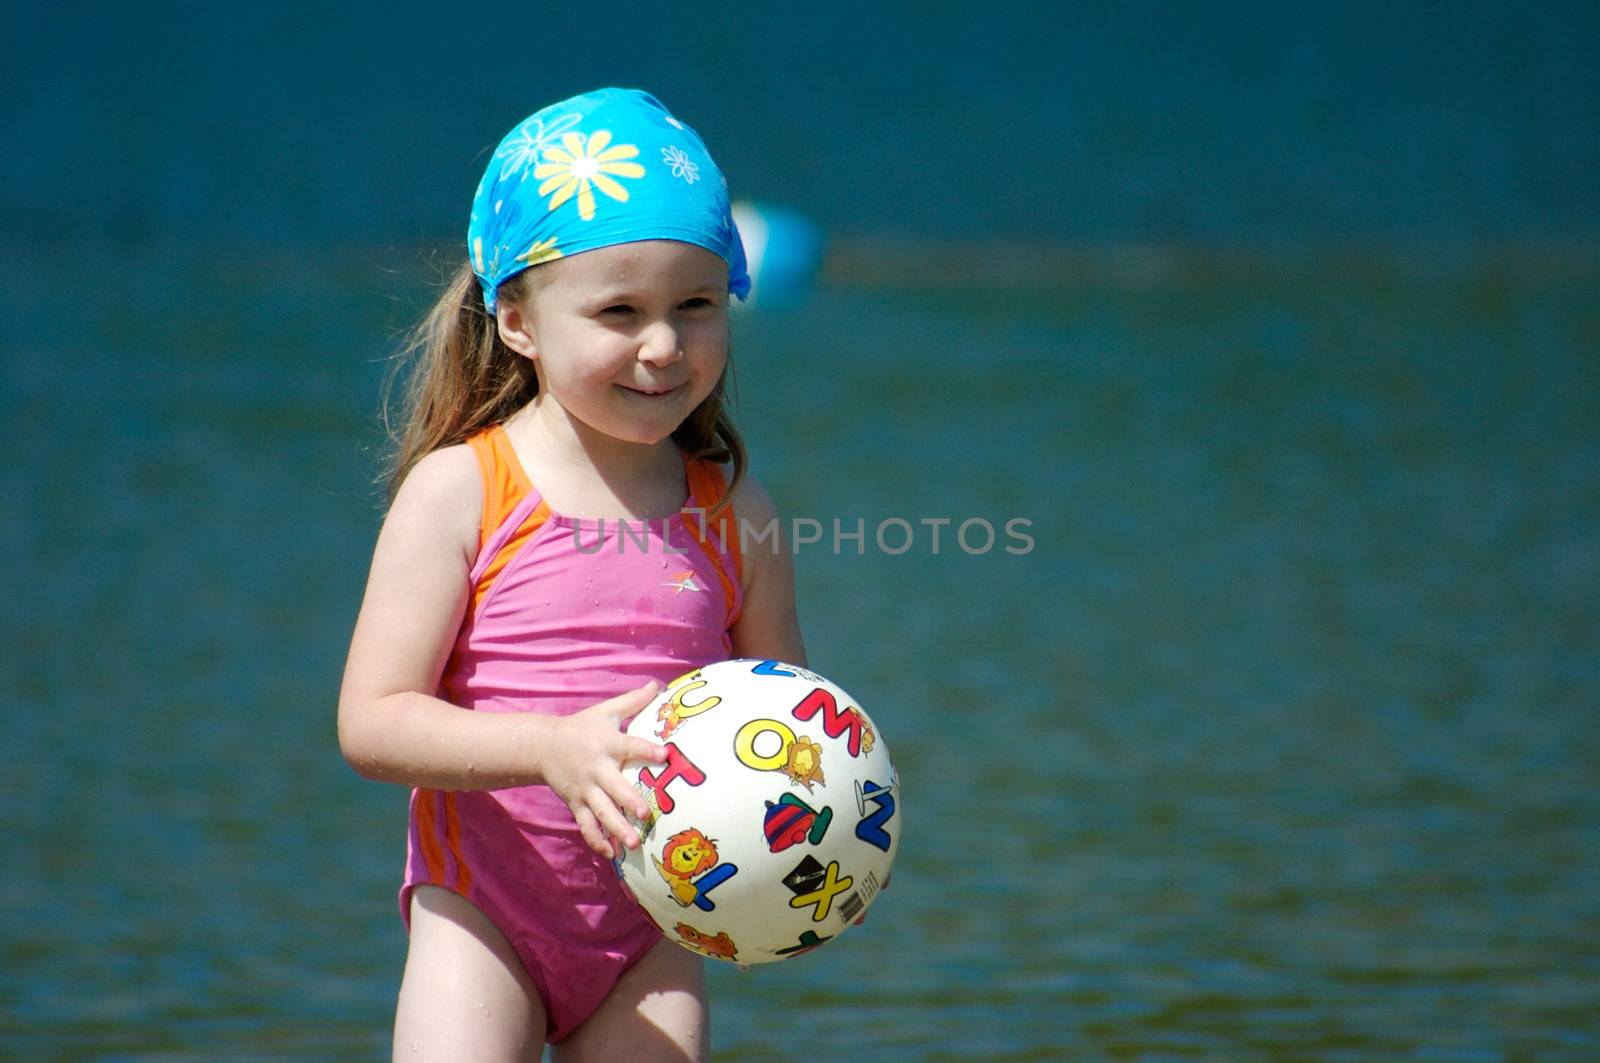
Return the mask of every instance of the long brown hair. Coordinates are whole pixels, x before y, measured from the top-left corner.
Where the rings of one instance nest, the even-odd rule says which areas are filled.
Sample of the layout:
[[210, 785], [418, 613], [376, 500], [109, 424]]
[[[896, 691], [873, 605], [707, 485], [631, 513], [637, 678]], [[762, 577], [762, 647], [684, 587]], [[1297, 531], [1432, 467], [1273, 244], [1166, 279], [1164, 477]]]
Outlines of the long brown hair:
[[[460, 443], [479, 430], [504, 421], [537, 396], [538, 384], [532, 361], [507, 347], [499, 336], [496, 318], [486, 310], [471, 264], [463, 262], [397, 354], [385, 383], [381, 411], [391, 448], [387, 486], [390, 502], [414, 465], [432, 451]], [[733, 464], [733, 477], [712, 514], [719, 514], [747, 469], [747, 451], [727, 409], [726, 392], [733, 380], [731, 357], [714, 389], [672, 434], [672, 440], [690, 458]], [[496, 297], [522, 303], [554, 262], [534, 266], [503, 281]]]

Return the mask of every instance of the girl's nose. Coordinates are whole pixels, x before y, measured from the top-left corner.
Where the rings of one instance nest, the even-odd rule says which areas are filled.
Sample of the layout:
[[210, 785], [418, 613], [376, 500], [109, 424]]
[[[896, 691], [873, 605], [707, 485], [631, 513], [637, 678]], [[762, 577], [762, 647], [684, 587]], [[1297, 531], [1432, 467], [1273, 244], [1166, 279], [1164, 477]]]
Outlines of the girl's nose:
[[639, 360], [658, 365], [669, 365], [684, 357], [678, 333], [669, 323], [657, 321], [648, 326], [640, 336]]

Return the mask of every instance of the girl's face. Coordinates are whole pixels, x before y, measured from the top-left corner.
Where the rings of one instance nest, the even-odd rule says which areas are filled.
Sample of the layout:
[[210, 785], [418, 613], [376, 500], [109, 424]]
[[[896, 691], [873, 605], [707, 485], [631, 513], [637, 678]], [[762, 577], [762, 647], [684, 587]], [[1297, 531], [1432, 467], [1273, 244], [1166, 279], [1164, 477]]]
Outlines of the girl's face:
[[508, 344], [535, 362], [541, 401], [555, 401], [568, 415], [589, 428], [621, 441], [653, 445], [667, 438], [713, 390], [721, 376], [728, 357], [727, 265], [718, 255], [694, 245], [665, 239], [614, 245], [581, 253], [536, 268], [551, 271], [540, 277], [523, 307], [505, 307], [500, 317], [501, 333]]

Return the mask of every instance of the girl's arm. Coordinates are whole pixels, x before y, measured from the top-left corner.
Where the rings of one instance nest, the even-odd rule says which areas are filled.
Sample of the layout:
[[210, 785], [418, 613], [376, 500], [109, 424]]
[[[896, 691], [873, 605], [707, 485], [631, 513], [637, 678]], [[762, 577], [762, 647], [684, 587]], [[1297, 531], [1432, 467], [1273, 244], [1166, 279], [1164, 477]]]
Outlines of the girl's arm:
[[744, 598], [740, 616], [730, 632], [734, 656], [778, 660], [805, 666], [807, 660], [796, 609], [794, 566], [788, 540], [774, 505], [765, 490], [748, 475], [741, 482], [732, 499], [737, 521], [759, 530], [777, 521], [778, 533], [772, 541], [751, 542], [745, 552], [742, 579]]
[[365, 596], [354, 631], [339, 702], [338, 725], [341, 752], [364, 777], [418, 787], [453, 790], [487, 790], [537, 783], [547, 783], [570, 805], [588, 843], [604, 856], [615, 855], [603, 832], [636, 846], [638, 836], [618, 812], [618, 805], [645, 816], [642, 798], [626, 781], [619, 764], [630, 759], [658, 762], [666, 757], [663, 747], [621, 733], [617, 720], [640, 710], [656, 693], [652, 683], [566, 718], [527, 713], [482, 713], [463, 710], [434, 696], [467, 606], [470, 568], [476, 551], [482, 491], [476, 461], [468, 447], [443, 448], [423, 459], [406, 478], [380, 531]]

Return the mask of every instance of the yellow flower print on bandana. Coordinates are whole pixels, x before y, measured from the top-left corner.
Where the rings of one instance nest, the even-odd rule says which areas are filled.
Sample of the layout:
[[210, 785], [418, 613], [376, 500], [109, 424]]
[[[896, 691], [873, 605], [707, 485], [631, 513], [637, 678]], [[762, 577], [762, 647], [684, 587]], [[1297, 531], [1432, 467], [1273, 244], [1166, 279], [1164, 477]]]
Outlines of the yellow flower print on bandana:
[[546, 147], [543, 162], [534, 169], [534, 177], [542, 181], [538, 191], [540, 196], [550, 195], [548, 210], [553, 212], [575, 196], [579, 215], [584, 221], [593, 220], [595, 213], [594, 188], [598, 188], [613, 200], [625, 203], [629, 198], [628, 190], [614, 178], [640, 179], [646, 175], [644, 167], [630, 160], [639, 156], [639, 148], [630, 144], [611, 145], [611, 131], [601, 129], [588, 136], [577, 132], [568, 132], [562, 138], [561, 147]]
[[563, 252], [555, 245], [559, 242], [557, 237], [553, 237], [543, 240], [535, 241], [526, 252], [515, 257], [517, 261], [526, 263], [531, 266], [563, 257]]

